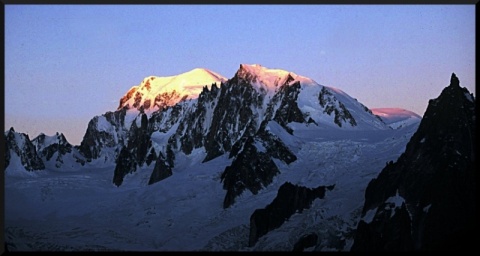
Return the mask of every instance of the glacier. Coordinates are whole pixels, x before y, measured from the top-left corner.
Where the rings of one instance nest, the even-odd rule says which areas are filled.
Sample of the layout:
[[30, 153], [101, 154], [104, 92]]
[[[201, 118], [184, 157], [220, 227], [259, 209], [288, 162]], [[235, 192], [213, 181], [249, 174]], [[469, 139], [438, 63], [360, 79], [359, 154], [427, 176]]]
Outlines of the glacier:
[[[87, 151], [91, 153], [81, 165], [76, 157], [64, 157], [60, 168], [50, 163], [42, 170], [27, 173], [17, 154], [11, 154], [5, 177], [5, 234], [8, 251], [291, 251], [300, 237], [315, 232], [321, 242], [308, 251], [348, 251], [353, 243], [354, 231], [361, 217], [365, 191], [370, 180], [377, 176], [386, 163], [397, 159], [418, 127], [421, 118], [406, 110], [391, 114], [394, 118], [385, 119], [339, 89], [321, 85], [310, 79], [284, 70], [266, 68], [256, 64], [250, 65], [242, 64], [234, 79], [227, 80], [222, 76], [204, 69], [198, 69], [173, 77], [147, 77], [140, 86], [133, 87], [120, 101], [119, 110], [92, 118], [80, 150], [76, 145], [72, 151], [78, 154]], [[223, 122], [229, 113], [224, 112], [220, 118], [214, 114], [219, 102], [229, 103], [229, 99], [221, 99], [223, 93], [228, 96], [237, 91], [247, 92], [239, 86], [251, 86], [252, 90], [245, 95], [255, 97], [251, 105], [245, 107], [243, 98], [237, 98], [239, 109], [250, 109], [252, 115], [247, 123], [240, 123], [239, 117], [229, 119], [231, 127], [225, 137], [212, 136], [230, 141], [226, 145], [232, 145], [248, 134], [249, 128], [276, 136], [297, 159], [288, 163], [273, 155], [271, 159], [279, 170], [270, 183], [254, 193], [247, 189], [240, 193], [230, 207], [224, 207], [223, 203], [226, 192], [222, 183], [222, 173], [237, 159], [228, 148], [222, 148], [211, 157], [205, 144], [192, 145], [183, 140], [190, 134], [208, 134], [216, 122]], [[249, 247], [250, 217], [255, 210], [266, 206], [276, 197], [278, 189], [286, 182], [310, 188], [335, 185], [322, 199], [315, 199], [310, 208], [293, 215], [278, 228], [259, 238], [255, 245]], [[151, 149], [157, 154], [167, 155], [172, 138], [178, 140], [174, 152], [174, 165], [171, 176], [148, 186], [154, 165], [142, 162], [134, 171], [125, 174], [122, 184], [117, 186], [111, 182], [119, 151], [128, 145], [133, 126], [140, 127], [143, 114], [149, 118]], [[290, 121], [289, 116], [282, 116], [291, 108], [292, 101], [297, 106], [304, 122]], [[147, 108], [145, 102], [156, 98], [152, 91], [168, 96], [161, 99], [162, 107]], [[193, 93], [185, 86], [172, 100], [168, 86], [190, 85], [197, 91]], [[267, 152], [264, 142], [255, 137], [254, 147], [260, 152]], [[187, 82], [197, 77], [191, 74], [201, 74], [198, 84]], [[135, 101], [134, 94], [137, 90], [142, 92]], [[199, 108], [205, 109], [200, 116], [195, 113]], [[87, 134], [92, 134], [93, 140], [87, 142]], [[181, 150], [187, 143], [190, 150]], [[156, 89], [155, 84], [167, 87]], [[226, 104], [226, 109], [235, 104]]]

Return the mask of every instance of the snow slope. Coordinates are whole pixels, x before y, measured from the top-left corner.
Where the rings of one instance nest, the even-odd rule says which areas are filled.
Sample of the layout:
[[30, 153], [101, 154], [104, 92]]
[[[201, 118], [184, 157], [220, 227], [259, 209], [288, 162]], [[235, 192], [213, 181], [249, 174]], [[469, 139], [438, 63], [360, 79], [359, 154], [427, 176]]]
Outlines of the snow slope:
[[[387, 129], [388, 127], [374, 116], [365, 106], [338, 88], [322, 85], [311, 79], [282, 69], [270, 69], [258, 64], [241, 64], [239, 70], [236, 75], [246, 80], [250, 81], [257, 91], [266, 95], [263, 108], [264, 110], [271, 99], [283, 84], [291, 85], [297, 82], [300, 83], [301, 89], [296, 100], [299, 108], [306, 116], [311, 117], [319, 126], [327, 126], [333, 128], [338, 128], [334, 121], [335, 115], [325, 113], [327, 107], [323, 107], [319, 105], [319, 97], [320, 93], [328, 93], [328, 104], [336, 109], [340, 109], [342, 104], [351, 114], [358, 124], [353, 126], [347, 125], [342, 126], [343, 129]], [[326, 91], [322, 91], [325, 87]], [[261, 112], [258, 116], [262, 116]]]
[[372, 113], [378, 116], [388, 125], [394, 129], [405, 126], [418, 123], [421, 121], [422, 117], [415, 113], [411, 111], [405, 109], [397, 108], [375, 108], [371, 109]]
[[[233, 250], [291, 250], [299, 235], [309, 231], [317, 232], [322, 242], [314, 251], [348, 250], [352, 240], [352, 232], [358, 221], [363, 203], [364, 190], [371, 179], [376, 177], [387, 161], [394, 160], [404, 151], [405, 146], [416, 127], [410, 126], [404, 129], [375, 131], [328, 130], [294, 123], [294, 136], [282, 131], [280, 135], [299, 159], [288, 166], [280, 161], [275, 161], [282, 172], [274, 178], [274, 182], [254, 196], [248, 191], [239, 196], [236, 203], [227, 209], [223, 209], [222, 203], [225, 193], [220, 182], [220, 176], [224, 169], [232, 160], [225, 155], [204, 163], [201, 162], [205, 155], [201, 148], [195, 150], [189, 155], [178, 154], [172, 176], [153, 185], [146, 186], [152, 170], [143, 168], [125, 177], [125, 185], [116, 188], [111, 182], [112, 166], [99, 167], [89, 163], [73, 172], [66, 172], [50, 169], [37, 173], [34, 177], [22, 177], [7, 175], [5, 185], [5, 235], [10, 250], [84, 250], [156, 251]], [[254, 247], [248, 248], [249, 218], [255, 209], [264, 207], [273, 200], [279, 187], [286, 181], [309, 187], [336, 184], [335, 189], [326, 193], [326, 198], [315, 200], [312, 207], [301, 214], [295, 214], [284, 225], [261, 238]], [[282, 129], [276, 123], [272, 122], [270, 129]]]
[[197, 68], [179, 75], [164, 77], [150, 76], [145, 78], [139, 85], [132, 87], [120, 101], [119, 109], [125, 106], [129, 108], [138, 108], [144, 105], [144, 109], [150, 112], [157, 110], [163, 106], [173, 106], [181, 100], [197, 98], [204, 86], [210, 87], [215, 82], [219, 87], [221, 82], [226, 82], [226, 78], [212, 71], [201, 68]]
[[[311, 118], [313, 122], [288, 122], [291, 132], [272, 118], [266, 120], [266, 129], [280, 139], [298, 159], [288, 165], [276, 158], [272, 158], [280, 172], [271, 183], [254, 195], [247, 189], [236, 198], [234, 204], [224, 210], [223, 203], [226, 192], [220, 178], [226, 167], [232, 164], [233, 158], [228, 158], [229, 151], [204, 163], [207, 154], [205, 146], [193, 147], [191, 152], [176, 151], [172, 176], [151, 185], [147, 185], [154, 166], [139, 166], [135, 172], [126, 175], [120, 188], [112, 183], [117, 142], [128, 137], [130, 125], [136, 121], [142, 107], [149, 113], [180, 102], [182, 117], [167, 123], [169, 119], [166, 115], [151, 136], [154, 151], [165, 153], [170, 136], [175, 134], [186, 114], [191, 115], [191, 130], [205, 134], [209, 129], [219, 93], [210, 92], [211, 100], [204, 99], [205, 115], [198, 119], [194, 111], [199, 103], [198, 94], [212, 83], [226, 81], [222, 76], [204, 69], [198, 69], [173, 77], [148, 77], [138, 86], [133, 88], [123, 97], [118, 111], [126, 111], [123, 119], [112, 114], [98, 117], [91, 122], [92, 138], [100, 134], [100, 157], [82, 166], [73, 163], [73, 158], [65, 158], [64, 166], [70, 166], [69, 173], [50, 166], [32, 176], [9, 175], [18, 163], [11, 163], [6, 171], [5, 194], [5, 235], [8, 248], [13, 251], [69, 250], [162, 251], [222, 251], [291, 250], [297, 239], [305, 233], [316, 232], [321, 241], [312, 251], [348, 250], [353, 242], [353, 232], [357, 225], [364, 202], [365, 189], [369, 181], [378, 175], [387, 162], [398, 158], [417, 127], [416, 123], [392, 129], [363, 105], [339, 89], [321, 85], [312, 80], [284, 70], [265, 68], [259, 65], [242, 64], [236, 76], [249, 81], [258, 92], [266, 97], [252, 112], [260, 125], [270, 106], [276, 111], [296, 104], [306, 119]], [[279, 228], [261, 237], [253, 247], [248, 247], [250, 215], [258, 208], [263, 208], [275, 198], [279, 187], [287, 181], [307, 187], [335, 184], [335, 189], [327, 192], [325, 198], [315, 200], [311, 208], [293, 216]], [[278, 92], [283, 84], [294, 87], [294, 91]], [[239, 116], [226, 131], [238, 130]], [[297, 99], [285, 105], [283, 100], [293, 93]], [[348, 118], [340, 122], [341, 126], [335, 123], [338, 116]], [[157, 113], [174, 113], [173, 107]], [[235, 99], [241, 108], [246, 99]], [[266, 149], [258, 142], [259, 152]], [[351, 116], [355, 121], [355, 126], [348, 121]], [[270, 104], [276, 94], [278, 101]], [[223, 139], [235, 139], [232, 134]], [[229, 89], [239, 89], [229, 84]], [[177, 134], [180, 139], [188, 136]], [[191, 101], [182, 101], [191, 97]]]
[[278, 88], [280, 86], [287, 81], [289, 75], [293, 81], [298, 81], [306, 85], [313, 84], [317, 84], [312, 79], [302, 76], [295, 74], [295, 73], [280, 69], [273, 69], [267, 68], [259, 64], [241, 64], [238, 72], [237, 73], [238, 76], [243, 77], [253, 82], [253, 84], [257, 89], [261, 91], [265, 91], [269, 94], [273, 94]]

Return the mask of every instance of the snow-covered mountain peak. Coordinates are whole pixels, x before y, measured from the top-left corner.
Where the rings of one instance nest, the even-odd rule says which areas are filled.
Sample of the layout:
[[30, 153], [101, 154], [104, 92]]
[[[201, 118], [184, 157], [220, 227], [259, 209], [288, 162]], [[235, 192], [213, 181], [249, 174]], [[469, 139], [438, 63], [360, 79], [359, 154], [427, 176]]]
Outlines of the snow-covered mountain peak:
[[291, 84], [298, 81], [302, 84], [317, 84], [316, 82], [309, 78], [298, 75], [292, 72], [280, 69], [270, 69], [263, 66], [259, 64], [241, 64], [239, 69], [236, 74], [237, 77], [248, 81], [259, 89], [264, 90], [269, 93], [274, 93], [278, 87], [286, 83]]
[[18, 145], [19, 145], [23, 146], [25, 142], [24, 136], [23, 136], [24, 134], [16, 132], [12, 126], [9, 130], [4, 132], [5, 137], [9, 138], [13, 141]]
[[160, 79], [156, 83], [154, 82], [151, 83], [152, 91], [158, 90], [165, 91], [168, 89], [182, 91], [188, 92], [188, 98], [197, 98], [201, 90], [205, 85], [209, 87], [213, 83], [221, 84], [219, 83], [228, 80], [224, 77], [214, 72], [207, 69], [201, 68], [196, 68], [192, 70], [175, 76], [163, 77], [156, 77]]
[[373, 114], [377, 115], [387, 120], [390, 118], [396, 118], [394, 117], [401, 118], [407, 118], [411, 117], [422, 118], [419, 115], [411, 111], [405, 109], [399, 108], [373, 108], [371, 109], [373, 113]]
[[204, 86], [210, 87], [215, 82], [219, 87], [222, 82], [226, 82], [226, 78], [210, 70], [202, 68], [196, 68], [192, 70], [178, 75], [163, 77], [151, 76], [144, 78], [140, 84], [131, 88], [121, 99], [118, 109], [125, 107], [130, 108], [142, 109], [151, 112], [165, 107], [174, 105], [183, 100], [197, 98]]
[[[41, 133], [31, 141], [37, 146], [39, 145], [41, 144], [41, 147], [47, 147], [53, 144], [69, 144], [63, 133], [56, 132], [55, 134], [50, 136], [43, 133]], [[37, 147], [37, 151], [39, 148]]]
[[181, 74], [175, 77], [178, 79], [184, 79], [193, 82], [193, 83], [202, 84], [205, 82], [214, 81], [226, 81], [227, 79], [221, 75], [210, 70], [203, 68], [196, 68], [192, 70]]
[[385, 124], [389, 125], [391, 128], [395, 129], [406, 126], [412, 124], [417, 124], [421, 121], [422, 117], [415, 113], [411, 111], [405, 109], [399, 108], [375, 108], [371, 110], [374, 115], [379, 116], [383, 120]]
[[[37, 170], [41, 170], [45, 168], [44, 164], [37, 154], [34, 146], [30, 140], [28, 135], [23, 133], [16, 132], [12, 126], [9, 130], [4, 133], [5, 143], [5, 168], [6, 173], [13, 174], [20, 170], [20, 176], [24, 170], [31, 171]], [[10, 166], [8, 172], [6, 169]]]
[[250, 74], [250, 75], [263, 80], [268, 80], [266, 79], [271, 78], [284, 77], [292, 73], [281, 69], [271, 69], [261, 66], [263, 65], [257, 64], [251, 64], [253, 65], [245, 64], [240, 64], [240, 67], [237, 73], [241, 76]]

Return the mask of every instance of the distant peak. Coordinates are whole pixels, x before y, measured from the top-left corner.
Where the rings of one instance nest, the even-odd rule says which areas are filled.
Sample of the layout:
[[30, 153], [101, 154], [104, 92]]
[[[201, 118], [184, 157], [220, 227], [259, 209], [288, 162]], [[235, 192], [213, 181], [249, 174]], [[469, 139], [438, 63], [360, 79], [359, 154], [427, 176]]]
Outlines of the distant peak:
[[176, 76], [198, 75], [208, 75], [213, 77], [218, 78], [221, 80], [226, 80], [224, 77], [210, 70], [203, 68], [195, 68], [187, 72], [181, 74]]
[[451, 78], [450, 85], [453, 86], [459, 86], [459, 80], [455, 74], [456, 73], [452, 73]]

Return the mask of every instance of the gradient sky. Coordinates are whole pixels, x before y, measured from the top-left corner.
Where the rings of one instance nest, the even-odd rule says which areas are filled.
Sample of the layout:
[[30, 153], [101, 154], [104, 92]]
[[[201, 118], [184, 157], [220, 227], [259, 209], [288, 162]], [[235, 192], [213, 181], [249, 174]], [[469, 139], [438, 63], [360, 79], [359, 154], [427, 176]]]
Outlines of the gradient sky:
[[260, 64], [265, 67], [284, 69], [313, 79], [323, 85], [337, 87], [370, 108], [387, 107], [405, 108], [423, 116], [430, 99], [438, 97], [442, 89], [449, 84], [451, 73], [455, 72], [462, 86], [475, 94], [475, 5], [254, 5], [5, 5], [5, 131], [13, 126], [17, 132], [27, 133], [31, 140], [41, 132], [50, 135], [62, 131], [70, 143], [78, 146], [92, 117], [117, 109], [120, 99], [132, 86], [137, 85], [147, 76], [172, 76], [198, 68], [207, 68], [228, 78], [233, 77], [240, 64]]

